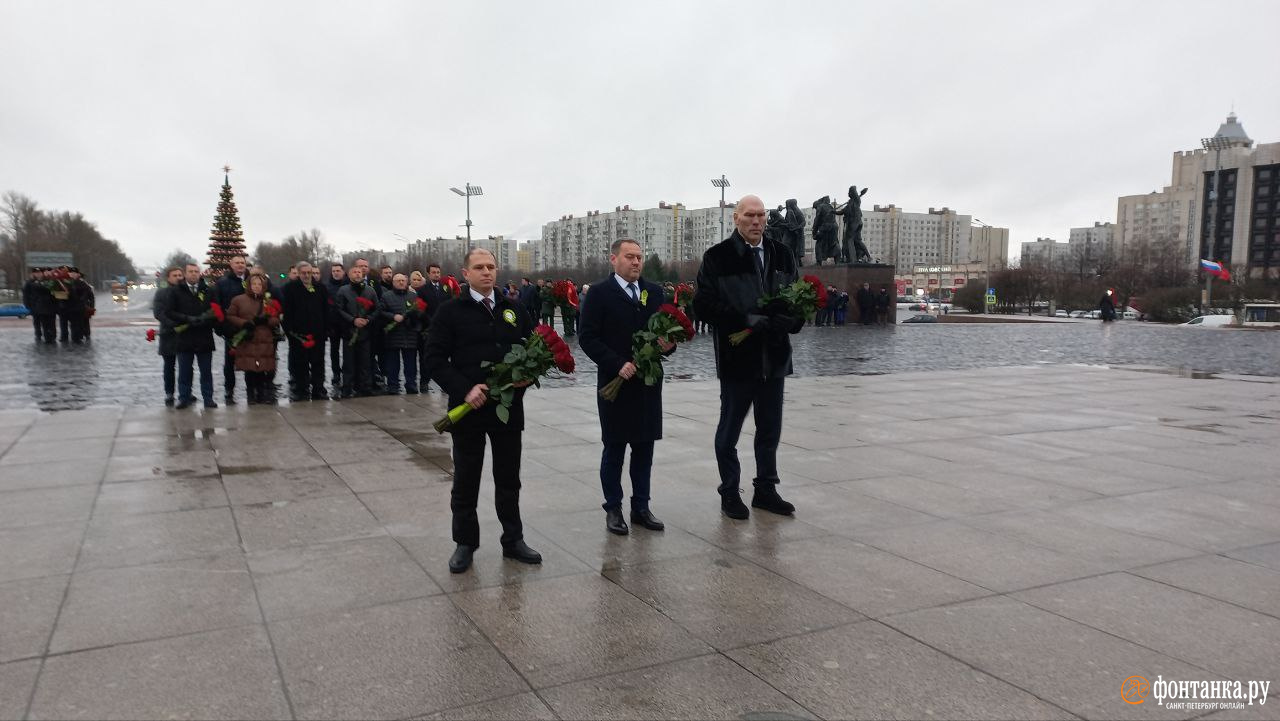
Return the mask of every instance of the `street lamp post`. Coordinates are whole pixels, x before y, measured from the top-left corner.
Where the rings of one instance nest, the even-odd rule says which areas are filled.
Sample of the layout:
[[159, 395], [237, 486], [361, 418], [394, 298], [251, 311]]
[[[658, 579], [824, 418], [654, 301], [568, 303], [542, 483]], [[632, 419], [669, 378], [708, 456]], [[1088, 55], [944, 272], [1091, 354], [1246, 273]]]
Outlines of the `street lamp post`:
[[464, 184], [465, 192], [455, 187], [451, 187], [450, 190], [459, 196], [463, 196], [466, 200], [466, 214], [467, 252], [469, 253], [471, 249], [471, 229], [472, 223], [470, 217], [470, 197], [483, 195], [483, 189], [479, 186], [474, 186], [469, 183]]
[[723, 241], [725, 237], [724, 222], [725, 196], [725, 189], [730, 186], [730, 182], [726, 178], [723, 173], [720, 179], [711, 179], [712, 185], [721, 189], [720, 214], [720, 237]]
[[[1209, 193], [1210, 214], [1208, 252], [1208, 260], [1215, 260], [1217, 236], [1217, 214], [1220, 184], [1221, 158], [1221, 151], [1230, 147], [1230, 139], [1219, 135], [1201, 140], [1203, 148], [1215, 151], [1215, 167], [1212, 184]], [[1212, 275], [1205, 272], [1205, 288], [1201, 303], [1200, 313], [1203, 315], [1211, 305]]]

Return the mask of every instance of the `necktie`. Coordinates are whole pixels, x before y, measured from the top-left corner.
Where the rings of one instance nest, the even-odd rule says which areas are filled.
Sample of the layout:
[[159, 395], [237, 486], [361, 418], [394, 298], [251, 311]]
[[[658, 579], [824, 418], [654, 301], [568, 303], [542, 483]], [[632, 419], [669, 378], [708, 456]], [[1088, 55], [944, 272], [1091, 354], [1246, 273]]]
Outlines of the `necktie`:
[[196, 287], [195, 285], [189, 285], [190, 290], [193, 296], [197, 294]]
[[759, 276], [762, 281], [764, 280], [765, 272], [763, 258], [763, 247], [757, 247], [753, 249], [753, 256], [755, 260], [756, 269]]
[[482, 299], [487, 310], [492, 314], [493, 308], [493, 302], [490, 298], [486, 297]]
[[639, 299], [636, 286], [634, 283], [629, 283], [627, 287], [633, 301], [638, 304], [639, 303]]

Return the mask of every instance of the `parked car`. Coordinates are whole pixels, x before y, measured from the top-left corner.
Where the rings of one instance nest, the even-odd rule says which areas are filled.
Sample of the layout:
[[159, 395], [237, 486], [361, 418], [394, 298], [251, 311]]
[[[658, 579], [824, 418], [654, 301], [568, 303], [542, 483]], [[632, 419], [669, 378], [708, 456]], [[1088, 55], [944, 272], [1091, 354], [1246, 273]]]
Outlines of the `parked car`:
[[1070, 317], [1068, 311], [1060, 309], [1054, 313], [1054, 317], [1059, 318], [1066, 318]]
[[1194, 327], [1202, 327], [1206, 328], [1213, 327], [1220, 328], [1234, 325], [1235, 318], [1231, 315], [1209, 315], [1205, 316], [1199, 316], [1187, 322], [1179, 325]]
[[1086, 312], [1083, 317], [1091, 319], [1101, 319], [1101, 311], [1097, 309]]
[[1079, 310], [1069, 312], [1069, 317], [1074, 318], [1084, 318], [1088, 317], [1088, 311]]
[[1126, 320], [1139, 320], [1138, 312], [1127, 310], [1122, 313], [1120, 317]]
[[937, 317], [933, 315], [919, 314], [905, 320], [901, 323], [934, 323], [938, 322]]
[[5, 304], [0, 304], [0, 316], [14, 317], [15, 316], [20, 319], [24, 319], [30, 315], [30, 310], [25, 306], [19, 303], [7, 303]]

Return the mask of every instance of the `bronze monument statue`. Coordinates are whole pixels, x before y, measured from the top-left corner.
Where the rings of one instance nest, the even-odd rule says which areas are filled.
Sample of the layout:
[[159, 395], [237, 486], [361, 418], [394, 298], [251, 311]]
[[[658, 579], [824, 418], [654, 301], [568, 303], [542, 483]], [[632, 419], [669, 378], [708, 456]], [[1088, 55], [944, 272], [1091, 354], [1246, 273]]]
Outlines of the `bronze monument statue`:
[[765, 237], [781, 243], [786, 244], [784, 223], [781, 205], [775, 209], [768, 211], [767, 221], [765, 231]]
[[806, 221], [802, 212], [799, 208], [796, 199], [787, 199], [784, 221], [784, 244], [790, 246], [797, 263], [797, 267], [803, 266], [803, 258], [805, 253], [804, 230]]
[[828, 195], [813, 202], [813, 208], [817, 211], [811, 233], [814, 239], [815, 264], [821, 265], [828, 257], [839, 263], [838, 234], [838, 228], [835, 216], [835, 210]]
[[[863, 218], [861, 208], [861, 198], [869, 189], [864, 187], [859, 193], [856, 185], [848, 189], [849, 201], [833, 211], [835, 215], [843, 215], [843, 240], [840, 250], [840, 262], [871, 263], [872, 259], [866, 246], [862, 241]], [[850, 247], [852, 243], [853, 255], [850, 255]]]

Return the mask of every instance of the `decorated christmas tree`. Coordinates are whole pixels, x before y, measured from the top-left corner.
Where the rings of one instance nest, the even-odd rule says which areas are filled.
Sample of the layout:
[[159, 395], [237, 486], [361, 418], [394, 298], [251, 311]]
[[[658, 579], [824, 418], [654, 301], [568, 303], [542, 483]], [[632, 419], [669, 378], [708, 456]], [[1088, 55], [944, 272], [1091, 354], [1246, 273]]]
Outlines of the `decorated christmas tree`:
[[236, 255], [244, 256], [246, 253], [241, 226], [229, 181], [230, 166], [224, 166], [224, 183], [221, 188], [219, 201], [210, 239], [207, 262], [209, 274], [219, 278], [229, 269], [229, 260]]

